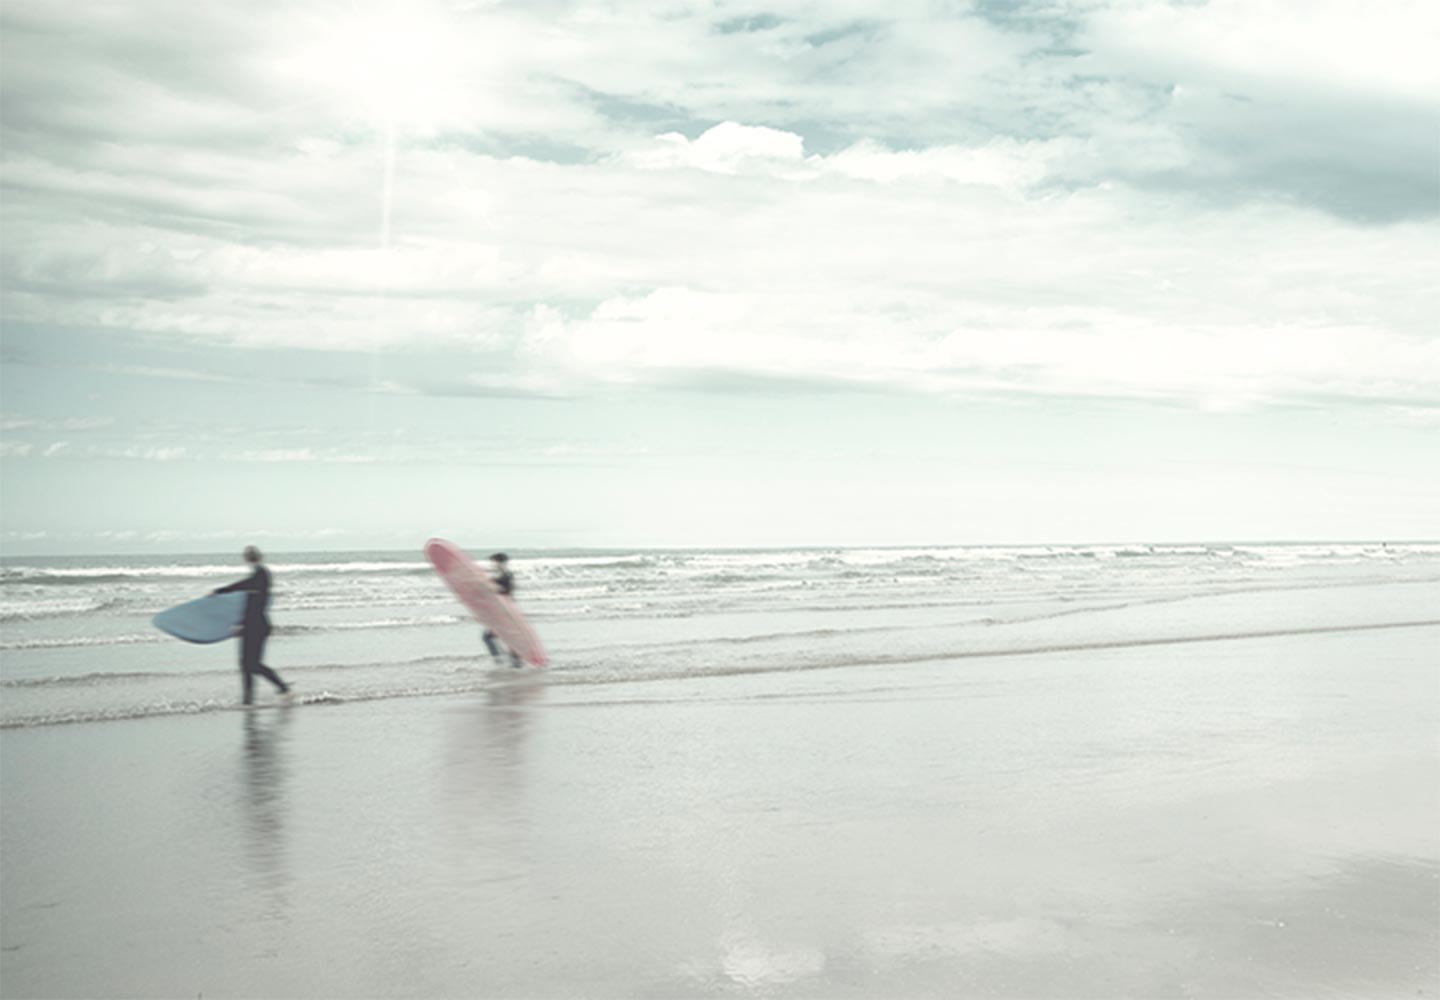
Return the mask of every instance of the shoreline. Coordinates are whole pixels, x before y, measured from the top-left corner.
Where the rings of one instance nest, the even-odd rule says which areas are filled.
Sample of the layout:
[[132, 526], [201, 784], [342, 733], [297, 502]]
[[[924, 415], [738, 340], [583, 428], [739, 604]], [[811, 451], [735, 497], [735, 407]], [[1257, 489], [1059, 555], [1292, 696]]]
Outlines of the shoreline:
[[[873, 657], [795, 667], [779, 673], [801, 673], [960, 662], [975, 659], [1040, 656], [1161, 647], [1440, 627], [1440, 619], [1428, 620], [1246, 631], [1232, 634], [1104, 640], [1081, 643], [898, 656], [890, 660]], [[302, 691], [290, 702], [262, 693], [265, 699], [248, 709], [237, 702], [213, 700], [202, 704], [186, 703], [170, 709], [146, 708], [133, 713], [98, 716], [0, 720], [0, 732], [45, 727], [124, 722], [307, 706], [339, 707], [391, 700], [440, 699], [480, 694], [505, 685], [507, 679], [517, 677], [510, 671], [474, 671], [486, 678], [449, 690], [429, 690], [342, 697], [323, 691], [316, 693]], [[527, 668], [524, 676], [558, 684], [601, 685], [623, 685], [684, 679], [702, 683], [708, 679], [775, 674], [774, 668], [755, 666], [713, 669], [706, 674], [582, 680], [572, 676], [554, 682], [555, 672], [544, 668]], [[42, 686], [49, 681], [13, 682], [15, 687]], [[235, 670], [213, 671], [213, 675], [231, 677]], [[175, 675], [157, 674], [156, 678], [169, 679]]]

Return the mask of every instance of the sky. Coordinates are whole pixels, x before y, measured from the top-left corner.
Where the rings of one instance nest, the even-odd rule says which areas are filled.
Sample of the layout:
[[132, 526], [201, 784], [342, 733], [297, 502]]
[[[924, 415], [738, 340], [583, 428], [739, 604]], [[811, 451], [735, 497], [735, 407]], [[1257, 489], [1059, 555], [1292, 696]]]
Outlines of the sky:
[[4, 555], [420, 546], [432, 534], [500, 548], [1435, 539], [1440, 532], [1440, 9], [1432, 0], [887, 0], [615, 0], [297, 0], [211, 5], [183, 0], [7, 0], [0, 8], [0, 549]]

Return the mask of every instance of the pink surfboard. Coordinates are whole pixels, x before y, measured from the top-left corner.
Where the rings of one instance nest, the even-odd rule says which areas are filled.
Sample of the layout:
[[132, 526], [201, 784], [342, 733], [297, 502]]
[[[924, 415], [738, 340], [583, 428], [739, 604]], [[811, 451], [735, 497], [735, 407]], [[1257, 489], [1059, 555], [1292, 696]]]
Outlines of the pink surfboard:
[[479, 622], [492, 631], [514, 652], [525, 661], [537, 667], [546, 665], [547, 658], [540, 641], [511, 598], [496, 591], [487, 573], [462, 550], [448, 541], [436, 538], [426, 542], [425, 554], [444, 581]]

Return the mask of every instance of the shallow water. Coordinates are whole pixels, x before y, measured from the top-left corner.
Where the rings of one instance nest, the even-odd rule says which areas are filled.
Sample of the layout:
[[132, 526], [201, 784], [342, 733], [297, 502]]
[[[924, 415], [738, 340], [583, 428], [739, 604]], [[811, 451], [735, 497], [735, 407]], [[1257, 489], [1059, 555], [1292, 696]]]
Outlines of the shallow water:
[[[518, 600], [550, 651], [550, 684], [805, 670], [1063, 648], [1093, 648], [1440, 620], [1440, 544], [1333, 544], [1309, 545], [1040, 546], [901, 549], [517, 553]], [[227, 556], [7, 559], [0, 568], [0, 724], [7, 727], [230, 710], [238, 699], [237, 643], [196, 646], [173, 640], [149, 625], [154, 613], [245, 575]], [[268, 660], [308, 701], [347, 702], [482, 691], [498, 681], [481, 655], [479, 632], [417, 551], [277, 555]]]

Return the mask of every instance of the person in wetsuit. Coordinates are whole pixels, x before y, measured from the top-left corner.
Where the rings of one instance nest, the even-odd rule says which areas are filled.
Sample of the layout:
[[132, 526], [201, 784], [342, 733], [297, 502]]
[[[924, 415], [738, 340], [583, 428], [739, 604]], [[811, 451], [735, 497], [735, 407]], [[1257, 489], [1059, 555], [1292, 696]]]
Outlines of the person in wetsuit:
[[[508, 569], [508, 555], [499, 551], [490, 557], [493, 564], [495, 573], [490, 581], [498, 594], [506, 596], [514, 595], [514, 576]], [[488, 629], [483, 634], [482, 638], [491, 656], [498, 662], [501, 658], [500, 647], [497, 641], [496, 633]], [[511, 665], [517, 669], [523, 665], [518, 655], [510, 650], [509, 656]]]
[[218, 588], [211, 593], [220, 594], [241, 591], [247, 592], [246, 608], [242, 626], [240, 663], [242, 672], [243, 705], [253, 704], [254, 677], [258, 674], [276, 687], [282, 695], [290, 695], [290, 686], [262, 661], [264, 647], [271, 629], [267, 613], [270, 598], [271, 572], [263, 565], [261, 552], [253, 545], [244, 549], [244, 559], [254, 567], [251, 576], [224, 587]]

